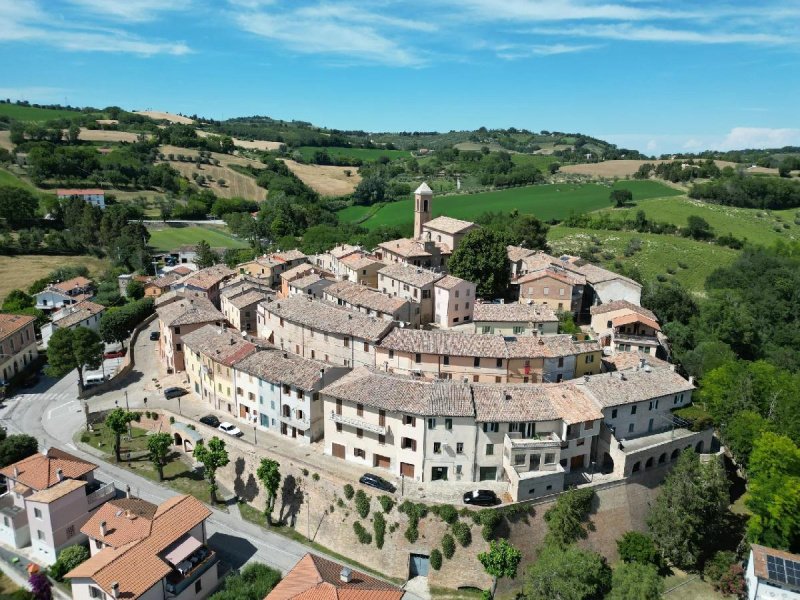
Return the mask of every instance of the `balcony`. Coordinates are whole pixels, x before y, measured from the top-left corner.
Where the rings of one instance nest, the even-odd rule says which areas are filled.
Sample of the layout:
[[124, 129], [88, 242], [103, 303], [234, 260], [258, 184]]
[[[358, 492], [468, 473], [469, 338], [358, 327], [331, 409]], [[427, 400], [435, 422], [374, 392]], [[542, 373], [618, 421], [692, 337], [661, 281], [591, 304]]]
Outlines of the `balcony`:
[[516, 451], [529, 450], [560, 447], [561, 442], [559, 436], [553, 432], [537, 434], [530, 438], [524, 438], [520, 432], [513, 432], [505, 434], [504, 444], [505, 448], [510, 451]]
[[98, 506], [115, 497], [117, 491], [113, 482], [101, 486], [93, 491], [89, 492], [89, 486], [87, 486], [87, 502], [89, 510], [92, 510]]
[[630, 342], [640, 344], [649, 344], [655, 346], [659, 344], [658, 338], [656, 336], [642, 335], [623, 333], [614, 333], [614, 343], [623, 342]]
[[331, 411], [330, 415], [330, 419], [335, 422], [350, 426], [356, 428], [365, 430], [380, 435], [386, 435], [387, 431], [387, 427], [374, 424], [359, 418], [337, 414], [335, 411]]
[[202, 575], [218, 562], [218, 558], [215, 552], [203, 545], [186, 558], [176, 565], [173, 571], [166, 576], [166, 584], [167, 598], [176, 598]]
[[294, 416], [281, 413], [278, 416], [279, 420], [289, 426], [297, 429], [301, 431], [305, 431], [310, 428], [310, 423], [308, 419], [299, 419]]

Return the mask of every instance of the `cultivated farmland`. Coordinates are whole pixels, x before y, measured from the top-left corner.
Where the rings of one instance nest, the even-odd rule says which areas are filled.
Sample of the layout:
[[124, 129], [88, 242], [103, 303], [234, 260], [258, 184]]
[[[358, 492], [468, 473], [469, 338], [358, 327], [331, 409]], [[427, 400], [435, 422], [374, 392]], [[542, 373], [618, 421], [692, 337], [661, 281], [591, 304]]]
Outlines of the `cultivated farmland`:
[[134, 111], [135, 114], [143, 115], [155, 120], [165, 120], [172, 123], [185, 124], [190, 124], [195, 123], [193, 119], [172, 113], [156, 111]]
[[[258, 186], [254, 178], [235, 171], [226, 166], [217, 166], [205, 164], [200, 168], [193, 162], [170, 161], [167, 163], [191, 181], [193, 172], [214, 179], [205, 185], [218, 196], [225, 198], [240, 197], [246, 199], [260, 201], [264, 200], [266, 196], [266, 190]], [[225, 179], [225, 187], [218, 184], [219, 179]]]
[[[339, 196], [351, 194], [361, 180], [356, 167], [345, 167], [314, 165], [301, 164], [287, 159], [284, 161], [291, 171], [304, 183], [323, 196]], [[352, 173], [348, 177], [345, 171]]]
[[[592, 176], [596, 178], [630, 177], [638, 170], [641, 165], [646, 163], [657, 164], [665, 162], [674, 162], [670, 160], [610, 160], [597, 163], [592, 163], [569, 165], [562, 166], [559, 172]], [[715, 162], [720, 169], [729, 166], [735, 168], [740, 165], [732, 162], [716, 160]]]
[[45, 277], [56, 268], [71, 266], [86, 266], [92, 275], [99, 276], [111, 265], [108, 260], [100, 259], [90, 256], [61, 256], [39, 255], [18, 255], [16, 256], [0, 256], [0, 302], [12, 289], [21, 289], [25, 291], [35, 280]]
[[[232, 140], [235, 146], [252, 150], [261, 150], [265, 151], [278, 150], [283, 144], [279, 142], [260, 140], [250, 141], [232, 137]], [[198, 137], [220, 136], [220, 134], [199, 129], [196, 130]]]
[[232, 236], [222, 227], [194, 225], [156, 225], [147, 225], [151, 235], [149, 244], [154, 250], [163, 252], [170, 251], [185, 245], [195, 245], [204, 239], [213, 248], [241, 248], [246, 247], [247, 243]]
[[11, 141], [10, 136], [10, 131], [0, 131], [0, 148], [4, 148], [10, 151], [13, 149], [14, 145]]
[[[0, 103], [0, 116], [7, 116], [18, 121], [41, 122], [55, 119], [66, 118], [68, 119], [77, 117], [84, 113], [80, 111], [61, 109], [54, 109], [40, 108], [4, 103]], [[103, 113], [94, 113], [102, 119]]]
[[79, 139], [83, 141], [112, 142], [136, 142], [140, 134], [125, 131], [109, 130], [95, 130], [84, 128], [80, 129]]
[[[509, 212], [516, 209], [521, 213], [531, 213], [544, 220], [563, 219], [574, 211], [580, 213], [592, 211], [609, 206], [609, 196], [612, 186], [597, 184], [570, 184], [566, 183], [523, 187], [474, 194], [434, 197], [433, 216], [445, 215], [466, 220], [474, 220], [484, 212]], [[413, 200], [404, 200], [385, 204], [361, 224], [369, 229], [385, 225], [400, 226], [413, 222]], [[631, 190], [636, 201], [648, 198], [673, 196], [682, 193], [654, 181], [623, 181], [614, 186]], [[345, 208], [350, 212], [340, 215], [341, 219], [351, 218], [356, 221], [367, 213]]]
[[315, 152], [319, 151], [323, 151], [333, 158], [344, 158], [359, 159], [365, 162], [373, 162], [377, 160], [383, 155], [392, 159], [410, 157], [411, 152], [403, 150], [393, 150], [366, 148], [324, 147], [303, 146], [295, 150], [300, 153], [306, 161], [312, 160]]

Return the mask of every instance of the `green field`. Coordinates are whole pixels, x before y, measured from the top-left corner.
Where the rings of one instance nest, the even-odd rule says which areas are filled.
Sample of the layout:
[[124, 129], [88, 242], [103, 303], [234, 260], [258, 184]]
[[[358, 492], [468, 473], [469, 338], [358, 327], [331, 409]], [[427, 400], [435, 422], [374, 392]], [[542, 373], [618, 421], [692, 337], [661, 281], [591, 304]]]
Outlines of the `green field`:
[[525, 154], [517, 153], [511, 155], [512, 162], [517, 165], [525, 165], [532, 164], [546, 175], [549, 173], [548, 169], [550, 164], [560, 162], [559, 157], [539, 154]]
[[[595, 246], [600, 247], [594, 259], [614, 271], [614, 263], [618, 261], [627, 266], [635, 266], [640, 270], [644, 281], [653, 281], [659, 274], [675, 280], [696, 294], [704, 295], [704, 283], [709, 274], [717, 268], [730, 265], [738, 255], [738, 251], [710, 243], [674, 236], [641, 233], [628, 231], [611, 231], [570, 228], [559, 225], [551, 228], [548, 237], [553, 254], [578, 254], [582, 250]], [[624, 250], [633, 237], [642, 241], [642, 249], [629, 257], [624, 256]]]
[[[13, 104], [2, 103], [0, 106], [0, 116], [7, 116], [13, 119], [23, 121], [41, 122], [55, 119], [66, 118], [73, 118], [81, 115], [81, 111], [75, 111], [63, 109], [49, 109], [24, 106]], [[102, 118], [102, 115], [98, 114], [98, 118]]]
[[704, 218], [712, 227], [716, 235], [732, 235], [737, 238], [759, 244], [770, 245], [779, 240], [800, 239], [800, 225], [795, 224], [795, 219], [800, 217], [800, 210], [794, 209], [779, 211], [770, 211], [755, 209], [738, 208], [702, 202], [681, 196], [668, 198], [644, 200], [637, 203], [636, 207], [628, 209], [605, 209], [616, 218], [634, 217], [636, 211], [644, 210], [647, 218], [656, 221], [669, 223], [685, 228], [689, 216], [694, 215]]
[[310, 161], [316, 151], [325, 151], [332, 157], [339, 157], [358, 158], [365, 162], [370, 162], [375, 161], [382, 156], [386, 156], [392, 159], [411, 157], [410, 151], [361, 148], [329, 147], [320, 147], [304, 146], [296, 149], [303, 157], [306, 161]]
[[247, 243], [232, 236], [221, 227], [207, 226], [185, 225], [187, 226], [174, 226], [154, 228], [150, 229], [151, 237], [148, 244], [157, 251], [170, 251], [184, 245], [192, 245], [204, 240], [213, 248], [219, 247], [230, 248], [240, 248], [247, 247]]
[[[473, 220], [486, 211], [510, 212], [515, 209], [522, 213], [533, 213], [542, 220], [563, 219], [573, 211], [587, 212], [607, 207], [609, 203], [610, 186], [592, 183], [588, 184], [554, 184], [524, 187], [465, 195], [434, 197], [433, 216], [445, 215], [459, 219]], [[413, 222], [413, 199], [384, 204], [372, 217], [363, 222], [364, 227], [371, 229], [384, 225], [402, 226]], [[649, 198], [673, 196], [682, 192], [653, 181], [620, 181], [615, 186], [632, 190], [635, 201]], [[359, 207], [348, 207], [339, 213], [340, 221], [357, 220], [367, 213]]]

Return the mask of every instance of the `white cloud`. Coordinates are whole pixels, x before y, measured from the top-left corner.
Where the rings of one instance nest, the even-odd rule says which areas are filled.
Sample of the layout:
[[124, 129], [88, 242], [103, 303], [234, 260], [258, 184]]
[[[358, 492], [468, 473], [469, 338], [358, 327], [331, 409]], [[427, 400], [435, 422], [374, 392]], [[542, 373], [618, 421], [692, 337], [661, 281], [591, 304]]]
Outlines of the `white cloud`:
[[658, 19], [681, 19], [694, 18], [703, 14], [697, 11], [666, 10], [649, 5], [645, 8], [621, 3], [596, 3], [574, 0], [457, 0], [456, 4], [462, 9], [468, 10], [472, 15], [488, 21], [504, 20], [518, 22], [532, 22], [586, 20], [609, 20], [640, 21]]
[[517, 45], [513, 44], [502, 45], [496, 48], [498, 57], [507, 60], [514, 60], [538, 56], [549, 56], [581, 52], [597, 48], [597, 45], [573, 45], [557, 43], [558, 44], [551, 44]]
[[720, 143], [722, 149], [772, 148], [778, 148], [791, 145], [800, 145], [800, 129], [789, 128], [734, 127]]
[[586, 37], [627, 41], [708, 44], [764, 44], [769, 45], [792, 44], [796, 43], [796, 38], [773, 33], [757, 33], [710, 31], [696, 31], [685, 29], [670, 29], [647, 25], [643, 26], [626, 23], [622, 24], [584, 26], [553, 29], [554, 28], [534, 29], [533, 33], [548, 35], [553, 35], [575, 37]]
[[394, 66], [418, 66], [424, 63], [423, 59], [414, 51], [380, 31], [377, 26], [396, 29], [429, 31], [432, 26], [427, 23], [375, 14], [344, 3], [336, 7], [326, 4], [307, 6], [295, 10], [247, 12], [235, 14], [234, 19], [240, 28], [261, 37], [280, 42], [293, 51], [304, 54], [319, 54], [350, 58], [362, 63], [375, 63]]
[[162, 11], [181, 11], [189, 8], [191, 0], [70, 0], [71, 3], [96, 14], [119, 20], [139, 22], [151, 21], [157, 18]]

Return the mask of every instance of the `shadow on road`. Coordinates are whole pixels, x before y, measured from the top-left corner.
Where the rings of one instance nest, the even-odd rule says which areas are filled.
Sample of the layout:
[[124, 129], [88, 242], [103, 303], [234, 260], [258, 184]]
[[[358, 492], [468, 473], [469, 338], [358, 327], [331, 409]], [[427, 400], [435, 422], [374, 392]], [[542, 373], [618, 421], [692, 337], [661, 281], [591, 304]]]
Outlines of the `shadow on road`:
[[208, 540], [208, 545], [218, 553], [218, 555], [234, 569], [239, 569], [257, 552], [257, 548], [245, 538], [239, 537], [217, 532], [212, 535]]

